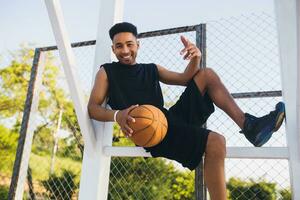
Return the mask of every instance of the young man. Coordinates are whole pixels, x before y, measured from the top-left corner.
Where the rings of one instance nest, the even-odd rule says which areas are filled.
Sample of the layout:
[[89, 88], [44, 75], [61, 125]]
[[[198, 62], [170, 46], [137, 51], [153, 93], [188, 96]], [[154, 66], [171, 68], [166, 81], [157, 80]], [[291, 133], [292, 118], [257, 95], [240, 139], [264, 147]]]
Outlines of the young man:
[[[221, 200], [226, 199], [226, 191], [224, 165], [224, 161], [226, 153], [225, 138], [220, 134], [201, 127], [214, 111], [214, 104], [226, 112], [241, 129], [246, 138], [255, 146], [261, 146], [269, 140], [273, 132], [277, 131], [281, 125], [284, 118], [284, 104], [281, 102], [277, 104], [275, 110], [262, 117], [258, 118], [242, 111], [235, 102], [230, 94], [224, 86], [216, 73], [211, 68], [200, 69], [201, 51], [192, 43], [181, 35], [181, 41], [184, 47], [180, 53], [189, 63], [182, 73], [171, 71], [157, 64], [149, 64], [135, 63], [139, 46], [137, 39], [137, 30], [134, 25], [125, 22], [116, 24], [110, 29], [109, 34], [112, 41], [112, 50], [119, 61], [102, 65], [97, 74], [88, 105], [88, 110], [91, 118], [101, 121], [116, 121], [120, 126], [122, 131], [129, 137], [133, 132], [127, 122], [136, 120], [127, 113], [138, 105], [149, 104], [156, 106], [164, 113], [168, 121], [168, 133], [162, 142], [152, 148], [145, 148], [154, 157], [164, 157], [175, 160], [192, 170], [196, 168], [205, 152], [204, 169], [204, 177], [212, 200]], [[159, 81], [167, 84], [187, 86], [177, 102], [168, 110], [163, 107], [163, 97]], [[107, 96], [111, 111], [101, 106]]]

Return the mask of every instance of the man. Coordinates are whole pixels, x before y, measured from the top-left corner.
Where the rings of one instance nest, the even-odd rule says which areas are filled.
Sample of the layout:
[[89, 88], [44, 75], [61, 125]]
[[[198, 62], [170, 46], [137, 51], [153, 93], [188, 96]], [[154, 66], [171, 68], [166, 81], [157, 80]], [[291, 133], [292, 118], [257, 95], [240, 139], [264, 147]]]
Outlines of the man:
[[[214, 111], [214, 104], [226, 112], [241, 129], [246, 138], [255, 146], [261, 146], [269, 140], [273, 132], [277, 131], [281, 125], [284, 118], [284, 104], [281, 102], [277, 104], [275, 110], [262, 117], [258, 118], [242, 111], [235, 102], [215, 72], [210, 68], [199, 69], [201, 54], [199, 49], [185, 37], [181, 36], [181, 41], [184, 47], [180, 53], [189, 63], [183, 73], [173, 72], [157, 64], [149, 64], [135, 63], [139, 46], [137, 39], [137, 30], [134, 25], [125, 22], [116, 24], [109, 31], [112, 42], [112, 50], [119, 61], [102, 65], [97, 74], [88, 105], [88, 110], [91, 118], [101, 121], [114, 121], [118, 123], [127, 137], [134, 134], [127, 122], [136, 120], [127, 113], [138, 105], [149, 104], [156, 106], [164, 113], [168, 121], [168, 133], [161, 143], [153, 147], [145, 148], [154, 157], [164, 157], [175, 160], [192, 170], [196, 168], [205, 152], [204, 169], [204, 177], [212, 200], [221, 200], [226, 199], [226, 190], [224, 164], [226, 152], [225, 139], [222, 135], [201, 127]], [[159, 81], [167, 84], [187, 86], [177, 102], [168, 110], [163, 107], [163, 98]], [[101, 106], [107, 96], [111, 111]]]

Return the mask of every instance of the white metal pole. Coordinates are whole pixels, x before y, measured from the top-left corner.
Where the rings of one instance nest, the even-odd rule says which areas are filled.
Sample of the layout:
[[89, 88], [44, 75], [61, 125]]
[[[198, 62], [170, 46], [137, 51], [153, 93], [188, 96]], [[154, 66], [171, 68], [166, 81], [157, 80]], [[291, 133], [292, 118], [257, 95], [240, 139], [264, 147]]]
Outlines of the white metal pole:
[[[110, 166], [111, 157], [104, 154], [104, 146], [111, 146], [112, 144], [113, 123], [109, 122], [104, 123], [104, 122], [93, 121], [94, 126], [96, 134], [97, 141], [95, 149], [89, 148], [84, 148], [84, 156], [82, 166], [82, 171], [80, 183], [79, 199], [85, 200], [88, 199], [99, 200], [103, 200], [107, 199], [108, 193]], [[93, 76], [94, 78], [101, 64], [111, 61], [111, 42], [108, 33], [110, 27], [116, 22], [122, 21], [123, 13], [123, 0], [101, 0], [100, 3], [99, 17], [98, 30], [96, 41], [95, 59]]]
[[[247, 159], [251, 158], [256, 159], [289, 159], [289, 152], [287, 147], [262, 147], [258, 148], [250, 147], [227, 147], [226, 153], [226, 158], [243, 158]], [[116, 147], [106, 146], [105, 148], [104, 146], [104, 151], [105, 155], [109, 156], [124, 157], [151, 157], [150, 153], [145, 151], [142, 147]]]
[[283, 90], [283, 95], [286, 106], [286, 130], [289, 153], [290, 178], [291, 182], [293, 199], [296, 200], [300, 199], [300, 150], [300, 144], [299, 115], [300, 110], [299, 103], [299, 87], [299, 74], [299, 51], [300, 47], [299, 42], [300, 38], [299, 27], [299, 20], [300, 15], [299, 11], [299, 0], [275, 0], [275, 8], [277, 20], [279, 43], [281, 67]]
[[91, 121], [88, 115], [86, 103], [84, 99], [83, 92], [78, 82], [75, 70], [75, 57], [71, 47], [71, 44], [68, 36], [66, 27], [64, 21], [63, 15], [61, 7], [59, 0], [45, 0], [45, 2], [55, 38], [58, 48], [64, 71], [70, 91], [73, 102], [74, 102], [75, 110], [83, 137], [85, 147], [89, 147], [94, 148], [95, 144], [95, 137], [94, 132]]
[[[59, 49], [65, 72], [71, 92], [72, 98], [75, 104], [75, 108], [83, 136], [85, 145], [81, 176], [80, 186], [79, 199], [89, 199], [102, 200], [107, 198], [109, 177], [110, 157], [105, 156], [102, 151], [103, 144], [111, 144], [112, 130], [112, 123], [95, 122], [95, 129], [98, 136], [96, 142], [94, 136], [94, 130], [89, 119], [87, 109], [81, 95], [79, 86], [76, 81], [74, 69], [75, 63], [74, 55], [72, 51], [65, 26], [61, 7], [58, 0], [47, 0], [45, 1], [52, 26], [57, 44]], [[102, 0], [100, 4], [99, 28], [98, 33], [96, 53], [96, 60], [101, 61], [110, 61], [110, 48], [108, 52], [109, 45], [105, 47], [108, 43], [104, 38], [105, 31], [114, 23], [118, 15], [123, 8], [123, 0]], [[104, 135], [111, 136], [105, 138]], [[95, 68], [94, 73], [95, 75], [96, 70]]]
[[54, 173], [55, 157], [57, 152], [59, 139], [58, 135], [61, 125], [63, 110], [61, 109], [60, 108], [59, 115], [57, 126], [55, 131], [53, 135], [54, 139], [54, 144], [51, 157], [50, 168], [50, 174], [53, 174]]
[[14, 200], [15, 199], [20, 200], [18, 199], [23, 199], [23, 195], [25, 183], [27, 175], [27, 171], [28, 169], [31, 150], [32, 142], [33, 137], [35, 128], [36, 128], [35, 123], [38, 110], [39, 98], [40, 91], [42, 83], [42, 75], [44, 70], [45, 64], [45, 54], [42, 52], [40, 52], [40, 57], [38, 66], [37, 71], [36, 80], [34, 84], [34, 89], [30, 111], [30, 113], [28, 125], [27, 132], [24, 145], [24, 151], [22, 155], [21, 162], [20, 171], [17, 182], [17, 186]]

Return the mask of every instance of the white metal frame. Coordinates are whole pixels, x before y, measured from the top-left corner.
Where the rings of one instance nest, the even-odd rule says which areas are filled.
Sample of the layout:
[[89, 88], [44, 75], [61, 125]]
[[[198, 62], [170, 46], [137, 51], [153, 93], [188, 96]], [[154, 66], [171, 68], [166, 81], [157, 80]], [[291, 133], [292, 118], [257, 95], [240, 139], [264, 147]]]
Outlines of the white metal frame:
[[299, 96], [300, 84], [300, 76], [299, 72], [300, 62], [300, 27], [300, 4], [299, 0], [275, 0], [275, 9], [276, 13], [279, 38], [281, 69], [283, 88], [283, 97], [286, 104], [286, 129], [288, 146], [289, 156], [290, 177], [292, 189], [293, 199], [297, 200], [300, 199], [300, 125], [299, 127], [300, 120], [299, 116], [300, 110], [300, 100]]
[[41, 52], [40, 53], [40, 57], [37, 70], [36, 80], [34, 84], [34, 88], [31, 107], [30, 110], [30, 114], [28, 124], [27, 132], [24, 145], [24, 151], [22, 155], [20, 169], [19, 168], [20, 171], [17, 182], [17, 187], [15, 193], [15, 199], [23, 199], [24, 188], [26, 180], [29, 163], [30, 156], [32, 143], [35, 127], [34, 123], [37, 119], [36, 118], [36, 113], [38, 112], [39, 96], [42, 83], [42, 75], [44, 71], [45, 63], [45, 53]]
[[[103, 145], [112, 145], [112, 134], [107, 134], [112, 132], [112, 123], [94, 122], [94, 130], [91, 121], [88, 115], [86, 104], [82, 98], [80, 85], [76, 81], [76, 75], [73, 69], [75, 68], [75, 59], [68, 36], [59, 0], [45, 0], [46, 5], [59, 51], [63, 66], [70, 90], [72, 99], [75, 104], [75, 109], [81, 129], [85, 146], [82, 167], [80, 186], [79, 199], [107, 199], [108, 190], [110, 163], [110, 156], [103, 155]], [[104, 32], [107, 33], [108, 28], [115, 22], [114, 20], [117, 16], [114, 15], [116, 9], [115, 6], [120, 4], [115, 0], [113, 1], [101, 1], [99, 27], [98, 41], [96, 49], [96, 55], [99, 53], [101, 59], [98, 60], [96, 56], [95, 63], [106, 61], [106, 62], [110, 61], [110, 51], [108, 41], [104, 39]], [[96, 68], [95, 66], [94, 75], [96, 72]]]
[[[107, 199], [111, 156], [152, 156], [141, 148], [137, 147], [112, 147], [112, 122], [93, 122], [94, 128], [88, 116], [85, 103], [80, 95], [81, 90], [76, 81], [76, 75], [73, 70], [75, 65], [75, 60], [65, 26], [61, 8], [58, 0], [45, 0], [46, 5], [58, 48], [70, 89], [72, 98], [75, 104], [76, 112], [83, 136], [85, 144], [80, 187], [79, 199], [89, 199], [102, 200]], [[277, 17], [281, 57], [283, 88], [284, 99], [286, 103], [287, 121], [287, 130], [288, 148], [284, 147], [255, 148], [253, 147], [231, 147], [227, 148], [227, 158], [234, 158], [289, 159], [293, 196], [294, 199], [300, 199], [300, 188], [296, 188], [300, 183], [300, 172], [295, 170], [300, 168], [299, 128], [296, 124], [300, 121], [297, 114], [300, 110], [299, 91], [299, 86], [297, 94], [297, 83], [299, 61], [297, 55], [297, 44], [299, 46], [299, 41], [295, 43], [300, 36], [295, 34], [299, 25], [296, 15], [299, 15], [299, 2], [296, 0], [275, 0]], [[100, 64], [111, 61], [111, 43], [107, 35], [109, 29], [116, 21], [122, 21], [123, 7], [123, 0], [100, 0], [100, 9], [98, 31], [94, 71], [94, 77]]]
[[[266, 159], [288, 159], [289, 155], [288, 148], [284, 147], [262, 147], [258, 148], [250, 147], [227, 147], [226, 152], [226, 157], [229, 158], [245, 158]], [[120, 147], [104, 146], [104, 154], [108, 156], [129, 157], [140, 157], [138, 156], [147, 157], [151, 157], [150, 153], [143, 151], [145, 150], [141, 147]]]

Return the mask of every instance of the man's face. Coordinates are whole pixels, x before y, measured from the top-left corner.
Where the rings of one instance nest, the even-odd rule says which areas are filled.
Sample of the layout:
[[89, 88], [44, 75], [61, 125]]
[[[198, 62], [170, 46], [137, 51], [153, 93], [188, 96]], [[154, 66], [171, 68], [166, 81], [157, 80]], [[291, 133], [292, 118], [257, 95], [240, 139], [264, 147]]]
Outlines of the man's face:
[[136, 60], [137, 52], [139, 47], [139, 43], [136, 38], [132, 33], [128, 32], [122, 32], [117, 34], [113, 37], [113, 41], [112, 49], [117, 58], [121, 63], [131, 65], [136, 64]]

